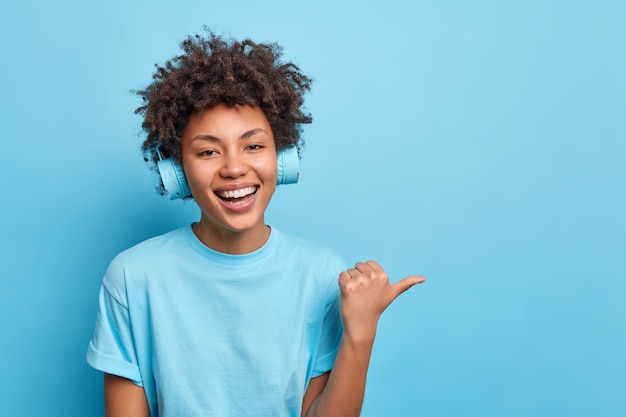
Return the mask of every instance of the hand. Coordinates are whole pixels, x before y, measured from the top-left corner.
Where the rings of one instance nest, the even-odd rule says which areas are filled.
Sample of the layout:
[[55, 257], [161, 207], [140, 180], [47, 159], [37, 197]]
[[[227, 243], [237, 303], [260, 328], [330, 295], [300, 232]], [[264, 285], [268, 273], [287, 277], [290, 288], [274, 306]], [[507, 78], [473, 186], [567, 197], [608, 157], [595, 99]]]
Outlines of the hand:
[[386, 273], [378, 263], [371, 260], [357, 263], [355, 267], [341, 273], [339, 277], [339, 283], [341, 294], [341, 314], [344, 326], [344, 333], [349, 337], [359, 340], [373, 339], [375, 334], [378, 320], [383, 311], [401, 294], [416, 284], [424, 282], [424, 278], [420, 276], [410, 276], [395, 283], [391, 284]]

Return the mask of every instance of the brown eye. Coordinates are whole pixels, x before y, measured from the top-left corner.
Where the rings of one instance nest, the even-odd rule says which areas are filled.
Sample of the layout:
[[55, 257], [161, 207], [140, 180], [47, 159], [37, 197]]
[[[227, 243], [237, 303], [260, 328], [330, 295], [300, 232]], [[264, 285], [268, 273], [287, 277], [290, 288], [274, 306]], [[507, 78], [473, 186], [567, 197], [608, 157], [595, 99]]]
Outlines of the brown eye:
[[202, 157], [206, 157], [213, 156], [217, 153], [213, 150], [209, 150], [204, 150], [198, 153], [198, 156]]

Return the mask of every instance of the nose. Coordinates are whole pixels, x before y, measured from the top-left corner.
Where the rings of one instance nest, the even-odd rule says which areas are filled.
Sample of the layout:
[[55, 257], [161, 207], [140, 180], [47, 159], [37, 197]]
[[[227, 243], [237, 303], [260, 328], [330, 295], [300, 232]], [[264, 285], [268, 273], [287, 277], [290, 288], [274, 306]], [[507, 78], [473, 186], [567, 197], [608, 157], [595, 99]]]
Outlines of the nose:
[[248, 171], [248, 165], [244, 155], [239, 152], [228, 152], [223, 155], [223, 163], [220, 170], [220, 175], [224, 178], [237, 178], [246, 175]]

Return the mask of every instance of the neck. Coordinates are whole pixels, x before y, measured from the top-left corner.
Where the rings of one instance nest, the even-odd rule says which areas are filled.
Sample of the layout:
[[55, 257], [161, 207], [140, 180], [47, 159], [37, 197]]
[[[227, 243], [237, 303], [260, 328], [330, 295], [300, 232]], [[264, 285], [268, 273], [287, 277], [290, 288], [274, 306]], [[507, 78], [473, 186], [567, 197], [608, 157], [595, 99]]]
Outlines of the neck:
[[263, 246], [268, 240], [270, 233], [270, 227], [264, 224], [261, 224], [255, 228], [243, 231], [236, 231], [225, 229], [216, 228], [204, 219], [199, 220], [201, 221], [192, 225], [192, 229], [197, 238], [204, 244], [210, 248], [221, 253], [234, 254], [244, 254], [254, 252]]

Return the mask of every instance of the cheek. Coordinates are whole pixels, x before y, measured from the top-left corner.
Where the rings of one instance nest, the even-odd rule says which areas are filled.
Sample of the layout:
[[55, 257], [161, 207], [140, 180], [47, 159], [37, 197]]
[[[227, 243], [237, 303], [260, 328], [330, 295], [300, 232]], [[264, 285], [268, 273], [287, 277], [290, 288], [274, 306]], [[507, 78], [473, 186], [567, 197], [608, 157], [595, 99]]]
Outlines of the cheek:
[[187, 166], [184, 168], [185, 174], [187, 181], [192, 188], [196, 185], [206, 185], [211, 183], [213, 176], [210, 167], [200, 165], [196, 166], [192, 165], [193, 166]]
[[273, 159], [268, 159], [258, 164], [255, 168], [258, 173], [258, 175], [262, 177], [265, 181], [272, 181], [276, 184], [277, 172], [277, 161], [274, 157]]

